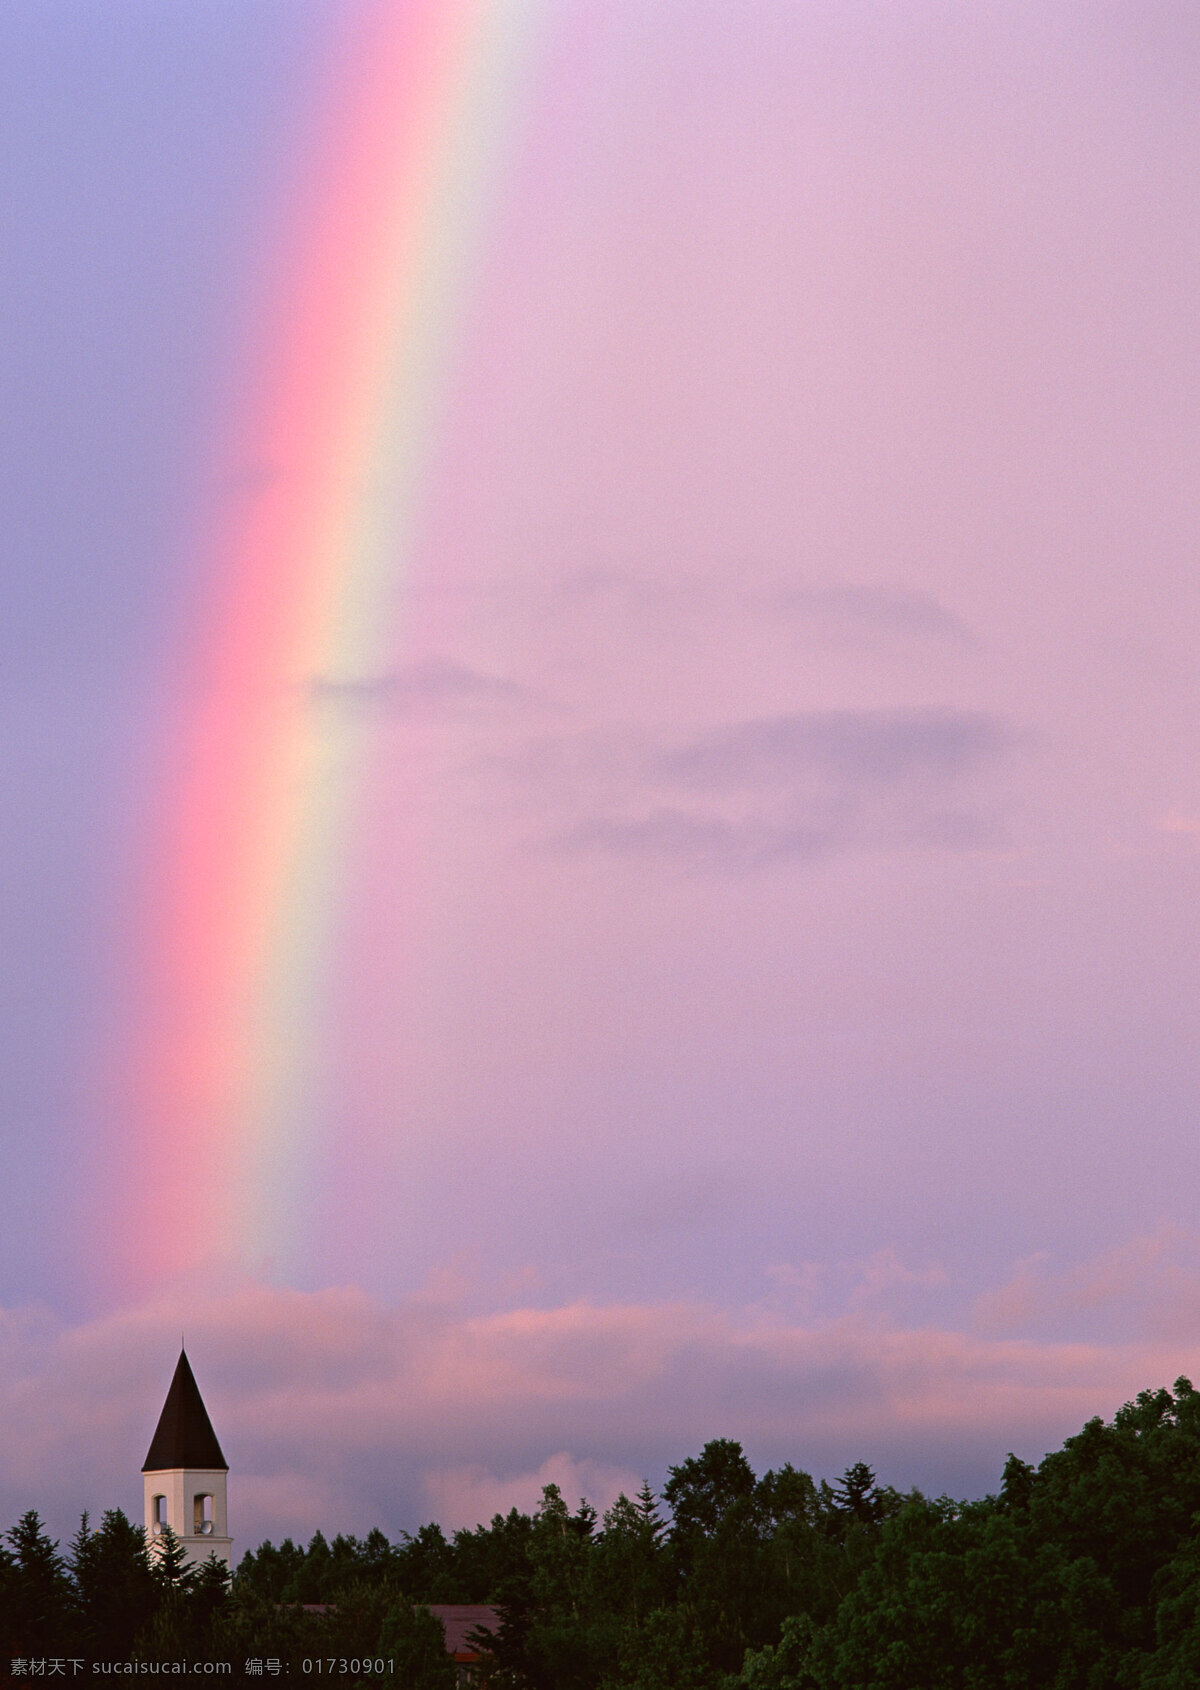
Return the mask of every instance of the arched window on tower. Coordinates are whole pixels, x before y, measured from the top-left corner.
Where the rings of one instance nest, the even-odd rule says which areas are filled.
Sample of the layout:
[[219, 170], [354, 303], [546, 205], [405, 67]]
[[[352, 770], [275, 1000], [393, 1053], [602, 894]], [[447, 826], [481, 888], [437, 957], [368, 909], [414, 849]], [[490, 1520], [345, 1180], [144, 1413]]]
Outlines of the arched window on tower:
[[151, 1523], [152, 1535], [161, 1535], [167, 1525], [167, 1500], [165, 1495], [153, 1495], [152, 1502]]
[[212, 1535], [214, 1529], [213, 1520], [213, 1496], [209, 1493], [201, 1493], [194, 1496], [194, 1535]]

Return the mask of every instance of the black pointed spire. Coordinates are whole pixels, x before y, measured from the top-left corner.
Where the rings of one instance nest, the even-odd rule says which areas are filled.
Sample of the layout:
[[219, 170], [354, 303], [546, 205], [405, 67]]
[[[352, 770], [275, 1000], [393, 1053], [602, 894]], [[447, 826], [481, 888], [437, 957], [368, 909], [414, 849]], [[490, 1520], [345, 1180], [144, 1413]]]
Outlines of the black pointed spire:
[[142, 1471], [153, 1472], [181, 1468], [228, 1471], [228, 1467], [198, 1389], [185, 1353], [182, 1350]]

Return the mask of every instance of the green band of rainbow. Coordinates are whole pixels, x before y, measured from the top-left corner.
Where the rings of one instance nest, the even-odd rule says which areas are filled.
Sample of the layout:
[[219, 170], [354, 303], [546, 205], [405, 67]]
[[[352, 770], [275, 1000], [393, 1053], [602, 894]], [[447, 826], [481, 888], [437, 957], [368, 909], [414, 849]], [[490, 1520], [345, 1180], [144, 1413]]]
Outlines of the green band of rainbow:
[[302, 1230], [299, 1208], [320, 1120], [320, 997], [346, 842], [364, 764], [367, 714], [320, 707], [320, 685], [352, 689], [375, 682], [389, 664], [442, 417], [460, 364], [465, 309], [479, 271], [533, 52], [543, 33], [540, 0], [417, 0], [368, 12], [332, 105], [320, 181], [306, 188], [300, 234], [273, 300], [260, 403], [241, 432], [238, 457], [262, 470], [259, 488], [216, 545], [212, 619], [196, 672], [188, 728], [164, 802], [164, 843], [157, 866], [146, 973], [156, 1004], [130, 1061], [142, 1198], [129, 1269], [141, 1279], [211, 1259], [255, 1264], [285, 1256]]

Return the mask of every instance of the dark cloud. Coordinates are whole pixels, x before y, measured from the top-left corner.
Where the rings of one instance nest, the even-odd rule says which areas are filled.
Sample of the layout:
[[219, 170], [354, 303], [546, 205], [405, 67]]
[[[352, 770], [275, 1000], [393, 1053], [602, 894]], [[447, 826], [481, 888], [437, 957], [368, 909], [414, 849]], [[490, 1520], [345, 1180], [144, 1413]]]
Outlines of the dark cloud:
[[729, 612], [807, 622], [852, 638], [882, 634], [939, 639], [964, 647], [979, 644], [972, 627], [931, 593], [898, 583], [883, 585], [840, 580], [755, 587], [736, 574], [729, 577], [700, 574], [663, 576], [649, 572], [597, 565], [573, 569], [557, 579], [552, 596], [554, 608], [563, 610], [609, 608], [637, 617], [704, 609], [728, 616]]
[[626, 765], [624, 776], [575, 795], [584, 813], [555, 837], [560, 849], [685, 862], [717, 869], [744, 870], [779, 864], [813, 862], [845, 851], [915, 849], [967, 850], [1001, 845], [1005, 833], [994, 806], [981, 802], [973, 788], [980, 777], [998, 764], [1020, 737], [1000, 719], [982, 712], [942, 709], [801, 712], [726, 725]]
[[667, 807], [637, 817], [592, 816], [564, 835], [560, 843], [567, 850], [597, 849], [614, 855], [682, 860], [717, 868], [749, 868], [787, 861], [813, 861], [838, 848], [837, 834], [829, 828], [775, 827], [750, 821], [732, 822]]
[[310, 694], [315, 701], [401, 712], [455, 707], [520, 705], [531, 700], [530, 690], [515, 682], [478, 671], [450, 660], [434, 659], [374, 677], [345, 680], [319, 676], [310, 683]]
[[882, 586], [837, 582], [821, 586], [788, 586], [772, 599], [772, 609], [868, 630], [880, 629], [899, 633], [939, 637], [963, 644], [977, 644], [976, 637], [966, 622], [945, 607], [932, 594], [898, 585]]
[[831, 781], [875, 784], [929, 777], [942, 782], [957, 779], [996, 757], [1010, 743], [1011, 734], [998, 719], [985, 713], [942, 708], [921, 710], [852, 710], [801, 712], [734, 724], [704, 736], [660, 758], [658, 768], [666, 778], [695, 788], [779, 783], [814, 774]]
[[[576, 568], [563, 574], [554, 586], [555, 595], [561, 602], [569, 604], [580, 603], [589, 604], [596, 600], [617, 597], [628, 600], [644, 602], [654, 594], [656, 588], [661, 592], [661, 585], [653, 581], [647, 576], [609, 566], [596, 565]], [[674, 590], [678, 591], [678, 584], [672, 583]]]

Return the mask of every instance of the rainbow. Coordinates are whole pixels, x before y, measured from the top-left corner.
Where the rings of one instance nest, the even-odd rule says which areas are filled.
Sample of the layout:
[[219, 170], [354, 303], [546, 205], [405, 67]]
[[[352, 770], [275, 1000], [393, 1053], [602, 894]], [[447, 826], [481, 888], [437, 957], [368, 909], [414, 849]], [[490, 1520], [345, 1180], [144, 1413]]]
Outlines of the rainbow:
[[321, 697], [370, 689], [388, 667], [443, 417], [461, 360], [462, 324], [479, 275], [534, 54], [545, 30], [538, 0], [395, 0], [354, 13], [354, 32], [314, 154], [319, 162], [298, 198], [302, 209], [263, 312], [271, 327], [229, 458], [251, 467], [251, 487], [211, 546], [211, 591], [186, 682], [186, 727], [171, 751], [139, 951], [151, 1018], [139, 1029], [120, 1089], [130, 1119], [138, 1210], [125, 1269], [143, 1282], [212, 1262], [283, 1266], [303, 1231], [304, 1188], [320, 1129], [320, 1007], [342, 869], [367, 756], [370, 712], [322, 707]]

